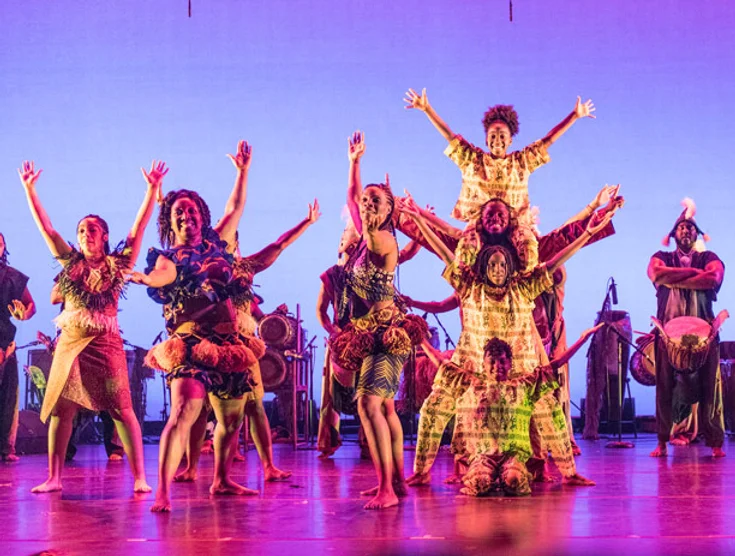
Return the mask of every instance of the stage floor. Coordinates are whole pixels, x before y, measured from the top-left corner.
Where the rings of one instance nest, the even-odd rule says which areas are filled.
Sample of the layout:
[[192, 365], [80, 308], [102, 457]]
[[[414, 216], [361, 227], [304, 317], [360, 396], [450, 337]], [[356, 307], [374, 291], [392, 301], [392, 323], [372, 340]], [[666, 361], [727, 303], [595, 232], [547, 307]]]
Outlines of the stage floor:
[[[212, 472], [212, 456], [203, 456], [199, 480], [194, 484], [176, 484], [173, 489], [174, 512], [157, 516], [149, 512], [153, 495], [131, 495], [132, 481], [127, 463], [108, 463], [102, 446], [81, 446], [75, 460], [66, 469], [63, 494], [33, 495], [28, 490], [46, 477], [46, 456], [25, 456], [16, 464], [0, 464], [1, 556], [47, 552], [53, 554], [306, 554], [515, 554], [735, 554], [735, 441], [726, 443], [727, 459], [713, 460], [704, 446], [671, 449], [667, 460], [648, 457], [656, 442], [653, 436], [640, 437], [634, 449], [605, 449], [605, 442], [582, 442], [583, 455], [577, 459], [580, 472], [598, 482], [595, 488], [570, 488], [557, 484], [537, 486], [532, 497], [472, 499], [459, 494], [458, 489], [441, 483], [452, 467], [449, 454], [442, 453], [434, 469], [432, 487], [412, 489], [398, 507], [377, 512], [363, 510], [359, 491], [376, 484], [371, 464], [360, 460], [358, 447], [346, 445], [331, 460], [318, 460], [314, 451], [294, 451], [287, 445], [275, 445], [277, 464], [294, 472], [291, 482], [264, 484], [257, 454], [251, 449], [245, 463], [235, 463], [235, 479], [262, 492], [256, 497], [211, 499], [207, 491]], [[148, 475], [154, 486], [158, 446], [145, 446]], [[409, 470], [414, 453], [407, 451], [406, 466]]]

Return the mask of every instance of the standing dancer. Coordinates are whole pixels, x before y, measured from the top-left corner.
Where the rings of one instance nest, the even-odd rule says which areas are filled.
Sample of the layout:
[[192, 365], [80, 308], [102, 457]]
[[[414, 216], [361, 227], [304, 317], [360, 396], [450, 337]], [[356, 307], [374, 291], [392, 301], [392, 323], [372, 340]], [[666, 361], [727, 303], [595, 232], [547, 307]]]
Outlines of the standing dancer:
[[13, 463], [19, 459], [15, 452], [15, 444], [18, 422], [18, 368], [14, 342], [16, 327], [11, 321], [11, 317], [17, 320], [22, 321], [30, 319], [36, 312], [35, 304], [27, 286], [28, 277], [8, 265], [8, 251], [4, 235], [0, 232], [0, 455], [3, 462]]
[[395, 203], [392, 192], [386, 184], [369, 184], [363, 189], [360, 177], [360, 160], [365, 151], [364, 135], [357, 131], [348, 141], [348, 154], [350, 162], [347, 203], [355, 227], [362, 240], [348, 264], [345, 273], [346, 288], [344, 292], [349, 304], [350, 322], [330, 344], [337, 363], [346, 370], [361, 371], [357, 387], [358, 411], [379, 481], [378, 487], [362, 493], [375, 496], [365, 505], [365, 509], [381, 509], [399, 504], [397, 496], [406, 492], [403, 470], [403, 433], [393, 400], [398, 388], [402, 368], [410, 353], [412, 345], [419, 345], [426, 333], [426, 323], [417, 317], [405, 315], [395, 304], [394, 274], [399, 255], [397, 242], [392, 232], [392, 219]]
[[509, 105], [497, 105], [488, 109], [483, 118], [488, 153], [466, 141], [462, 136], [455, 134], [430, 105], [424, 88], [420, 95], [410, 88], [404, 99], [407, 109], [416, 109], [425, 113], [430, 121], [449, 143], [445, 153], [462, 170], [462, 185], [459, 198], [452, 212], [452, 217], [467, 222], [476, 219], [483, 204], [490, 199], [496, 197], [502, 199], [517, 212], [521, 220], [529, 209], [528, 190], [528, 180], [531, 173], [550, 160], [547, 148], [557, 140], [579, 119], [587, 117], [594, 118], [595, 109], [591, 100], [584, 102], [578, 97], [572, 112], [568, 115], [544, 137], [519, 151], [507, 153], [513, 138], [519, 131], [518, 113]]
[[[256, 322], [252, 312], [254, 298], [252, 290], [254, 276], [272, 266], [287, 247], [294, 243], [321, 215], [318, 202], [315, 198], [314, 204], [308, 206], [308, 216], [294, 227], [283, 234], [275, 241], [256, 253], [246, 257], [240, 256], [239, 243], [236, 237], [235, 260], [233, 267], [235, 279], [242, 283], [242, 294], [232, 298], [237, 315], [238, 329], [241, 336], [245, 337], [251, 346], [263, 343], [255, 336]], [[266, 483], [290, 478], [293, 473], [276, 468], [273, 458], [271, 431], [263, 403], [264, 390], [258, 360], [249, 369], [252, 375], [253, 389], [245, 395], [245, 414], [249, 419], [250, 431], [262, 464]], [[192, 426], [187, 452], [187, 468], [173, 478], [177, 482], [188, 482], [196, 479], [199, 458], [206, 431], [206, 426], [210, 408], [205, 404], [196, 422]], [[252, 351], [260, 356], [265, 352], [265, 345], [260, 345]]]
[[[715, 317], [713, 308], [724, 277], [724, 264], [714, 252], [696, 250], [695, 245], [700, 234], [705, 236], [694, 219], [696, 208], [691, 199], [685, 199], [682, 203], [685, 207], [663, 242], [667, 246], [673, 236], [676, 244], [676, 251], [659, 251], [652, 256], [648, 268], [648, 276], [656, 288], [657, 300], [657, 319], [663, 325], [675, 318], [684, 316], [697, 317], [713, 324]], [[699, 427], [705, 437], [706, 445], [711, 447], [713, 457], [725, 457], [722, 447], [725, 435], [723, 417], [722, 388], [719, 364], [719, 336], [715, 336], [706, 360], [701, 367], [680, 373], [671, 365], [661, 333], [657, 330], [655, 348], [656, 390], [656, 414], [658, 434], [658, 445], [650, 455], [654, 457], [665, 457], [674, 419], [673, 403], [675, 388], [682, 388], [694, 392], [694, 398], [699, 400], [700, 414]]]
[[234, 257], [227, 252], [235, 247], [237, 228], [245, 206], [248, 172], [251, 161], [251, 148], [245, 141], [239, 141], [236, 155], [229, 155], [237, 171], [235, 183], [221, 220], [212, 228], [209, 207], [196, 192], [184, 189], [170, 192], [163, 198], [158, 217], [159, 237], [164, 250], [150, 249], [146, 274], [132, 273], [131, 281], [148, 286], [148, 293], [155, 301], [164, 305], [163, 311], [169, 338], [150, 350], [146, 364], [164, 371], [171, 390], [172, 405], [170, 416], [161, 436], [159, 458], [159, 480], [152, 512], [171, 511], [170, 486], [188, 444], [191, 428], [201, 412], [207, 397], [218, 419], [214, 435], [215, 471], [210, 493], [214, 495], [257, 495], [257, 491], [245, 488], [230, 479], [230, 468], [237, 449], [238, 432], [244, 416], [245, 394], [253, 389], [251, 368], [262, 354], [263, 343], [239, 335], [237, 317], [232, 299], [245, 294], [248, 285], [234, 274]]
[[45, 482], [31, 489], [35, 494], [62, 490], [61, 476], [74, 419], [79, 407], [97, 411], [107, 410], [115, 422], [133, 473], [135, 492], [151, 492], [145, 478], [143, 449], [140, 427], [132, 407], [126, 358], [117, 320], [119, 298], [125, 287], [125, 275], [132, 270], [139, 253], [145, 229], [150, 219], [155, 201], [167, 172], [164, 163], [154, 161], [149, 172], [142, 171], [148, 187], [135, 221], [123, 245], [114, 251], [109, 248], [109, 229], [107, 223], [97, 215], [87, 215], [77, 225], [78, 250], [68, 244], [54, 228], [36, 193], [36, 183], [42, 170], [35, 171], [33, 162], [24, 162], [19, 173], [33, 217], [51, 252], [64, 266], [58, 278], [58, 288], [63, 297], [64, 309], [55, 322], [62, 331], [57, 341], [41, 412], [43, 423], [51, 416], [48, 438], [49, 477]]

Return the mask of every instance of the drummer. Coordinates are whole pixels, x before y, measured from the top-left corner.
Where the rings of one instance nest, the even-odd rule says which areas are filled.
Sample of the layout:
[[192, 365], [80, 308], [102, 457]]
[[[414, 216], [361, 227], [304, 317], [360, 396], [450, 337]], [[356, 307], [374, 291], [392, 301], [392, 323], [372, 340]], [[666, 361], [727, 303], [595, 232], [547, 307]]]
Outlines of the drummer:
[[[648, 276], [654, 284], [657, 294], [657, 318], [665, 326], [668, 321], [682, 316], [695, 317], [712, 323], [715, 319], [712, 305], [721, 286], [724, 275], [724, 265], [716, 254], [705, 249], [702, 242], [697, 241], [700, 233], [705, 241], [709, 239], [698, 226], [694, 218], [696, 208], [692, 199], [683, 199], [684, 209], [664, 241], [667, 246], [673, 237], [677, 248], [673, 251], [659, 251], [652, 256], [648, 268]], [[657, 331], [655, 347], [656, 383], [656, 413], [658, 433], [658, 446], [650, 455], [654, 457], [665, 457], [674, 419], [675, 384], [679, 383], [677, 388], [693, 388], [699, 401], [700, 411], [700, 429], [705, 438], [707, 446], [712, 448], [712, 457], [723, 457], [724, 426], [719, 365], [719, 338], [715, 337], [706, 362], [693, 372], [678, 376], [671, 363], [661, 336]]]

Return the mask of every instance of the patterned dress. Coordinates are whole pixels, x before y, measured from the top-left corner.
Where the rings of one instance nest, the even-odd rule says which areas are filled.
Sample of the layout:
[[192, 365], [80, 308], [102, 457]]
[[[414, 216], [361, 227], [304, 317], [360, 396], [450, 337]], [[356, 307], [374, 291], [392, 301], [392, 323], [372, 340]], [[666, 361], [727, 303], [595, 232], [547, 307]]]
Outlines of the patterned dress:
[[118, 301], [125, 287], [125, 273], [130, 267], [130, 248], [126, 246], [106, 256], [101, 266], [91, 266], [80, 252], [74, 250], [60, 259], [66, 263], [58, 278], [58, 285], [64, 297], [64, 309], [55, 322], [61, 331], [55, 349], [41, 412], [41, 421], [46, 421], [60, 398], [91, 410], [127, 409], [132, 407], [126, 359], [117, 321]]
[[194, 246], [180, 246], [161, 251], [153, 248], [149, 251], [147, 272], [151, 271], [160, 255], [175, 263], [177, 275], [173, 283], [161, 288], [148, 288], [149, 297], [162, 304], [169, 338], [151, 349], [146, 359], [147, 366], [164, 370], [168, 381], [178, 378], [193, 378], [201, 382], [208, 392], [221, 399], [240, 398], [256, 386], [252, 380], [252, 367], [264, 353], [264, 344], [256, 338], [240, 335], [233, 301], [246, 297], [249, 287], [246, 276], [238, 276], [234, 269], [235, 259], [226, 250], [227, 245], [213, 229], [205, 231], [201, 244]]
[[478, 218], [480, 207], [491, 198], [500, 198], [518, 212], [520, 217], [529, 209], [528, 188], [528, 180], [532, 172], [550, 160], [546, 147], [541, 139], [519, 151], [515, 151], [500, 159], [494, 157], [468, 142], [458, 134], [450, 143], [444, 152], [462, 171], [462, 185], [459, 197], [451, 214], [453, 218], [468, 222]]

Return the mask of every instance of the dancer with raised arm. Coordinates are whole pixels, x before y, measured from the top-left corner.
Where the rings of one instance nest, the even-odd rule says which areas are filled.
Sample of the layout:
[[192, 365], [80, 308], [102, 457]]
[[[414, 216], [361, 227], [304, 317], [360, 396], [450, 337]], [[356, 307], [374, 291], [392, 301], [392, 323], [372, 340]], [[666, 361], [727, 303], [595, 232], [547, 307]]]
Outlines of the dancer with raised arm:
[[398, 246], [392, 231], [392, 219], [395, 203], [392, 192], [386, 184], [369, 184], [363, 189], [360, 176], [360, 162], [365, 150], [364, 135], [358, 131], [348, 139], [349, 172], [347, 202], [351, 216], [361, 240], [345, 269], [345, 295], [349, 306], [350, 322], [330, 343], [337, 365], [347, 370], [361, 372], [357, 388], [358, 410], [378, 478], [378, 486], [364, 493], [375, 496], [365, 505], [365, 509], [381, 509], [399, 504], [397, 496], [406, 492], [403, 470], [403, 434], [393, 399], [397, 391], [401, 372], [413, 346], [420, 344], [426, 333], [426, 323], [417, 317], [404, 314], [395, 303], [396, 293], [393, 282], [399, 255]]
[[[235, 278], [241, 282], [241, 294], [232, 298], [237, 314], [238, 329], [241, 336], [246, 338], [251, 349], [259, 360], [265, 352], [265, 345], [255, 336], [256, 321], [252, 313], [254, 296], [252, 290], [254, 276], [270, 268], [287, 247], [294, 243], [321, 215], [318, 202], [315, 198], [313, 205], [309, 204], [307, 217], [257, 253], [243, 258], [240, 254], [238, 237], [236, 238], [234, 270]], [[245, 395], [245, 414], [249, 419], [249, 430], [254, 440], [257, 451], [262, 464], [266, 483], [290, 478], [293, 473], [276, 468], [273, 457], [271, 430], [263, 404], [264, 390], [258, 361], [256, 360], [249, 369], [252, 375], [253, 389]], [[187, 468], [175, 476], [175, 482], [188, 482], [196, 479], [198, 463], [206, 431], [206, 424], [210, 409], [206, 404], [196, 422], [192, 427], [187, 452]]]
[[153, 512], [171, 511], [170, 487], [189, 440], [191, 427], [200, 414], [207, 397], [218, 419], [214, 437], [215, 471], [210, 493], [214, 495], [256, 495], [257, 491], [245, 488], [231, 479], [230, 470], [237, 447], [238, 432], [244, 416], [245, 394], [253, 389], [251, 368], [256, 362], [263, 343], [240, 335], [233, 299], [245, 294], [248, 285], [234, 273], [234, 257], [229, 253], [235, 248], [237, 228], [245, 206], [248, 173], [251, 162], [251, 148], [245, 141], [239, 141], [236, 155], [228, 155], [236, 168], [236, 180], [222, 218], [212, 227], [209, 207], [196, 192], [184, 189], [170, 192], [163, 198], [158, 217], [159, 239], [164, 250], [149, 250], [147, 273], [132, 273], [131, 281], [148, 286], [148, 294], [157, 302], [162, 304], [169, 339], [151, 349], [147, 357], [147, 365], [164, 371], [171, 390], [171, 414], [161, 436], [159, 456], [159, 478]]
[[42, 170], [35, 171], [34, 162], [24, 162], [19, 173], [33, 217], [52, 254], [59, 260], [63, 267], [58, 279], [58, 290], [63, 297], [64, 309], [55, 322], [62, 331], [56, 344], [41, 413], [42, 422], [51, 418], [48, 437], [49, 478], [31, 490], [36, 494], [62, 490], [61, 478], [74, 417], [80, 407], [96, 411], [108, 410], [115, 423], [133, 472], [135, 492], [151, 492], [145, 477], [141, 430], [132, 407], [127, 365], [117, 318], [119, 298], [125, 287], [125, 276], [133, 268], [141, 247], [143, 236], [167, 170], [164, 163], [154, 161], [149, 171], [141, 170], [147, 184], [147, 191], [134, 223], [124, 243], [114, 251], [109, 248], [109, 225], [98, 215], [86, 215], [77, 225], [78, 248], [70, 246], [54, 228], [36, 192], [36, 184]]
[[[538, 266], [532, 273], [522, 276], [513, 273], [513, 256], [501, 245], [491, 245], [480, 248], [479, 242], [466, 252], [475, 254], [462, 262], [443, 244], [426, 223], [410, 196], [404, 209], [412, 216], [434, 251], [448, 264], [444, 275], [457, 291], [463, 312], [462, 329], [452, 361], [463, 372], [475, 375], [479, 384], [486, 382], [483, 366], [485, 341], [489, 337], [496, 337], [510, 345], [513, 353], [513, 370], [510, 379], [522, 379], [539, 367], [532, 313], [535, 297], [550, 287], [553, 272], [610, 222], [612, 212], [590, 222], [582, 235], [544, 264]], [[422, 407], [413, 477], [409, 478], [409, 484], [419, 485], [428, 483], [430, 479], [428, 472], [433, 462], [441, 435], [451, 416], [455, 414], [459, 396], [480, 395], [476, 388], [465, 388], [465, 381], [458, 380], [448, 367], [435, 381], [434, 389]], [[468, 423], [469, 429], [466, 433], [455, 435], [455, 450], [469, 454], [475, 451], [476, 434], [472, 430], [472, 423]], [[480, 400], [471, 400], [467, 407], [476, 407]]]
[[489, 108], [483, 118], [487, 148], [489, 152], [485, 152], [454, 133], [429, 103], [425, 88], [420, 94], [409, 88], [404, 99], [407, 109], [415, 109], [425, 113], [432, 124], [449, 143], [445, 153], [462, 170], [462, 186], [458, 200], [452, 212], [452, 217], [468, 222], [476, 219], [483, 204], [491, 198], [500, 198], [517, 211], [522, 220], [530, 207], [528, 197], [528, 180], [531, 173], [550, 160], [547, 148], [557, 140], [578, 120], [585, 117], [594, 118], [595, 108], [591, 100], [584, 102], [578, 97], [573, 110], [544, 137], [519, 151], [508, 152], [513, 137], [519, 132], [518, 114], [511, 105], [497, 105]]
[[27, 285], [29, 278], [8, 264], [9, 253], [4, 235], [0, 232], [0, 456], [3, 462], [12, 463], [19, 460], [15, 450], [18, 421], [19, 382], [17, 357], [15, 351], [15, 339], [16, 328], [10, 318], [20, 321], [29, 320], [36, 313], [36, 307]]

